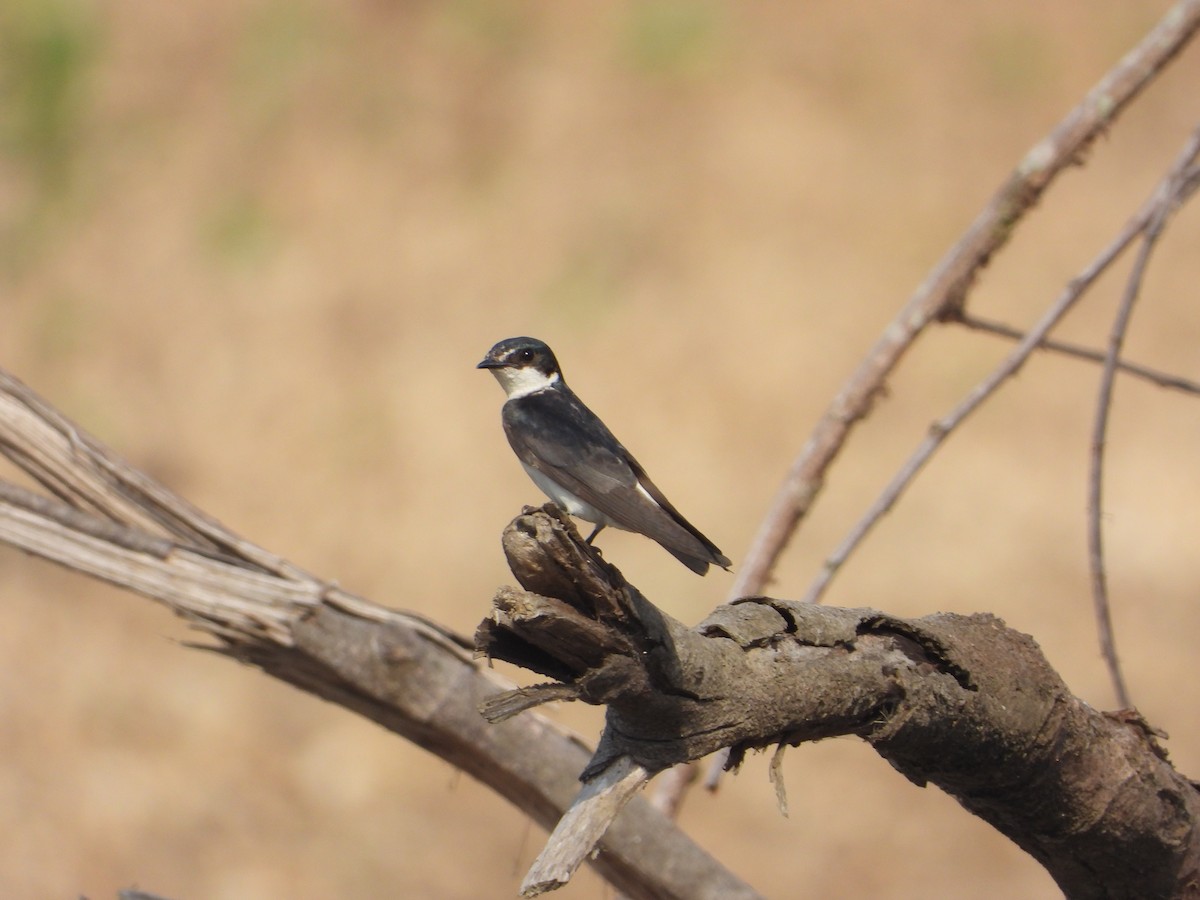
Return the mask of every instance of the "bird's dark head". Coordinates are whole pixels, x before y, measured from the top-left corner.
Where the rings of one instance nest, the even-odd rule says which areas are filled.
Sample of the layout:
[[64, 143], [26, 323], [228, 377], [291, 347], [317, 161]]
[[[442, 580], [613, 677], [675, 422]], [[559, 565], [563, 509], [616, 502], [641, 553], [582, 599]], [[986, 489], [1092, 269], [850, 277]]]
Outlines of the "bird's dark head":
[[562, 382], [560, 369], [552, 350], [542, 341], [529, 337], [517, 337], [504, 340], [494, 345], [476, 367], [489, 369], [504, 389], [509, 398], [524, 396]]

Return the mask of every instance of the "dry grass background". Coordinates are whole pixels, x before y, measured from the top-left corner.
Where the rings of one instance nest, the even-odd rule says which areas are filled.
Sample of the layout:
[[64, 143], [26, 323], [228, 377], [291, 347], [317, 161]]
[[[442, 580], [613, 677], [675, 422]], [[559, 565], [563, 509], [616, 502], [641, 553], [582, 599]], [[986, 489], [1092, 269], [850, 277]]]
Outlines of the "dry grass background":
[[[498, 532], [523, 503], [539, 499], [504, 444], [496, 384], [471, 367], [495, 339], [530, 332], [554, 345], [573, 385], [628, 443], [686, 514], [738, 561], [787, 465], [837, 385], [899, 304], [1017, 160], [1166, 9], [1166, 2], [785, 4], [666, 0], [611, 4], [246, 0], [159, 3], [17, 0], [0, 7], [0, 360], [89, 430], [248, 537], [351, 589], [471, 631], [506, 574]], [[234, 665], [178, 646], [189, 634], [162, 609], [1, 550], [0, 894], [9, 898], [106, 897], [132, 884], [176, 898], [510, 897], [542, 837], [515, 811], [441, 762], [355, 718]], [[829, 602], [905, 613], [989, 610], [1036, 637], [1075, 691], [1101, 708], [1113, 702], [1096, 650], [1084, 564], [1084, 477], [1096, 369], [1042, 356], [948, 448], [836, 585]], [[758, 757], [716, 795], [689, 799], [683, 825], [769, 897], [1056, 897], [1051, 881], [1032, 861], [936, 791], [909, 786], [858, 741], [839, 740], [791, 751], [786, 766], [793, 817], [778, 816]], [[1200, 772], [1195, 649], [1200, 421], [1194, 401], [1125, 381], [1116, 395], [1107, 516], [1119, 642], [1133, 693], [1185, 772]], [[980, 285], [976, 308], [1024, 324], [1127, 218], [1195, 124], [1200, 48], [1193, 48], [1050, 195]], [[826, 496], [779, 571], [775, 594], [793, 596], [926, 427], [1007, 349], [992, 339], [943, 329], [920, 344], [834, 473]], [[1196, 377], [1200, 318], [1195, 293], [1200, 214], [1187, 209], [1163, 244], [1128, 344], [1130, 356]], [[647, 540], [606, 533], [604, 551], [663, 608], [693, 622], [724, 598], [727, 575], [696, 579]], [[1064, 329], [1071, 337], [1101, 341], [1120, 285], [1109, 281]], [[566, 707], [555, 713], [590, 738], [599, 729], [596, 711]], [[602, 883], [585, 873], [564, 896], [608, 897]]]

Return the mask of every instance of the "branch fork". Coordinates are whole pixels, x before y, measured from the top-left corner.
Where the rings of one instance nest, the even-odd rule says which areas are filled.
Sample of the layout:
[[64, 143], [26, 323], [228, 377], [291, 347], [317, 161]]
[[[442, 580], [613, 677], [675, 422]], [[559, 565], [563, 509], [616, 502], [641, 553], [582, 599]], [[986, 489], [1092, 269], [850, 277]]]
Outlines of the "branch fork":
[[526, 510], [505, 530], [504, 543], [514, 574], [524, 589], [502, 588], [477, 635], [477, 650], [555, 678], [560, 684], [504, 695], [494, 703], [509, 711], [536, 699], [576, 699], [607, 706], [606, 729], [582, 774], [583, 788], [525, 881], [529, 897], [564, 883], [640, 786], [658, 771], [729, 747], [728, 767], [737, 767], [748, 751], [842, 735], [859, 735], [911, 782], [938, 786], [1040, 860], [1068, 896], [1088, 896], [1087, 884], [1136, 884], [1126, 896], [1163, 896], [1192, 875], [1200, 885], [1200, 847], [1191, 824], [1200, 820], [1200, 794], [1170, 764], [1142, 722], [1100, 713], [1073, 696], [1032, 640], [990, 615], [937, 614], [909, 620], [870, 609], [843, 609], [751, 596], [719, 607], [693, 629], [660, 612], [587, 544], [553, 507]]

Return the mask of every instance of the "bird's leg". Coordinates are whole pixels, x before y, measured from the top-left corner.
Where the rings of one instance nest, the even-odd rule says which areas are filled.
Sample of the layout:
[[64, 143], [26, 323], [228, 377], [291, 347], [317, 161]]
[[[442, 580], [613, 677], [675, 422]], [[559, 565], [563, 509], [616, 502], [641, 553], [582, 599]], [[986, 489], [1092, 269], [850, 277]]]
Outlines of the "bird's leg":
[[598, 524], [591, 533], [585, 540], [585, 544], [591, 545], [594, 539], [601, 531], [605, 526], [602, 524]]

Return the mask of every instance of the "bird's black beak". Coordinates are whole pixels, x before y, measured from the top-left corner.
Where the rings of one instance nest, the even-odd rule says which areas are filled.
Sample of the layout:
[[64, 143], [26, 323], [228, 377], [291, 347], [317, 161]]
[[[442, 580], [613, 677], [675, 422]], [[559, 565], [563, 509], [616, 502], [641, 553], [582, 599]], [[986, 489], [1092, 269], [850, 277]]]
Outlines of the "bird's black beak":
[[491, 357], [486, 357], [477, 364], [476, 368], [481, 369], [501, 368], [505, 366], [503, 363]]

